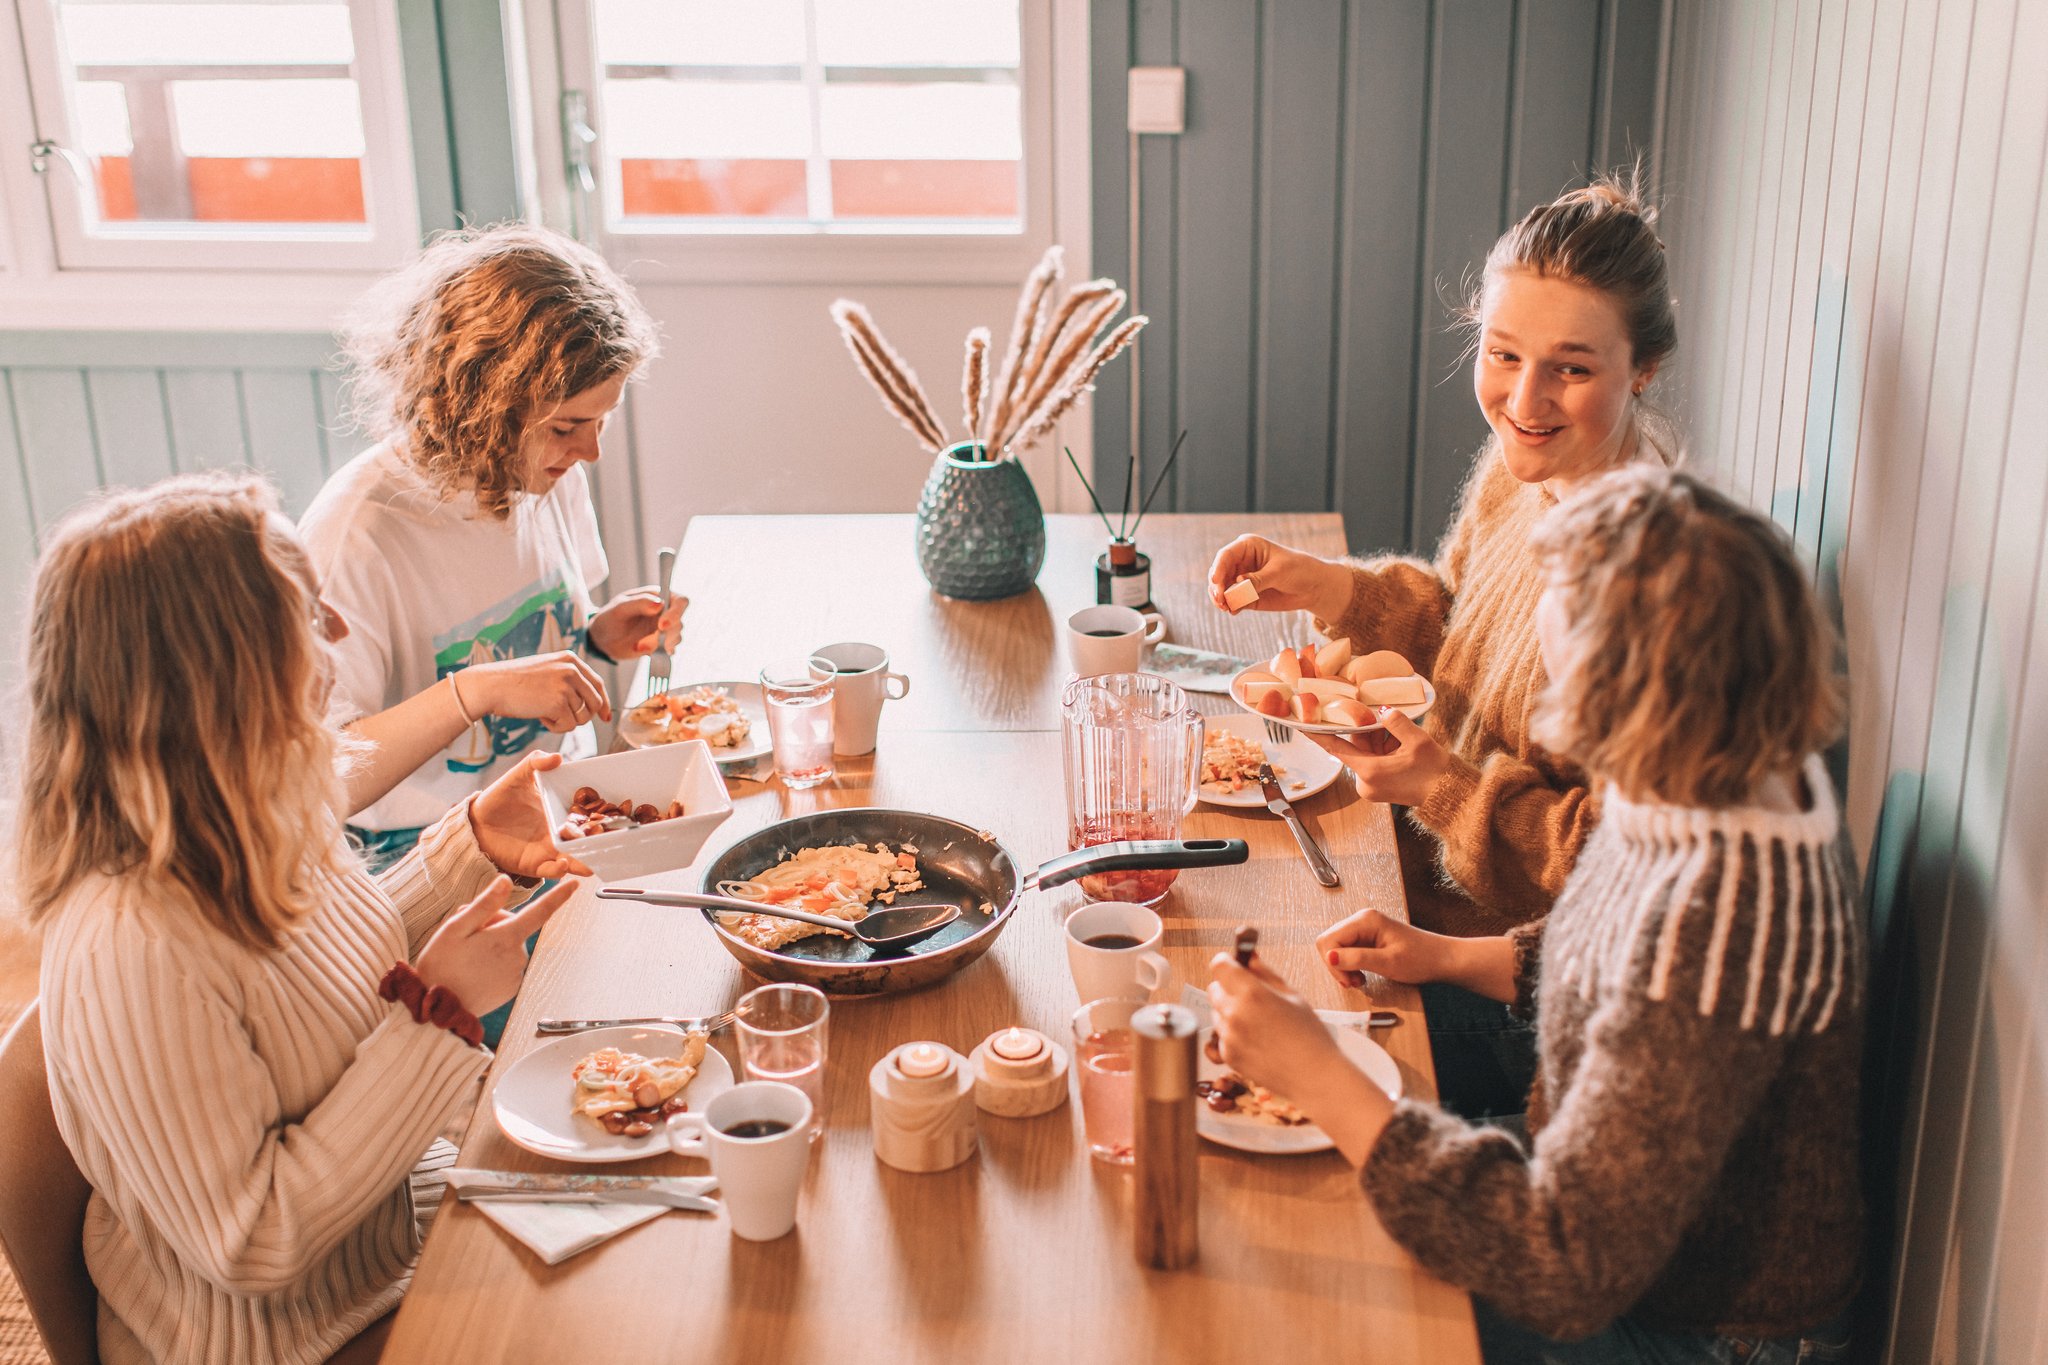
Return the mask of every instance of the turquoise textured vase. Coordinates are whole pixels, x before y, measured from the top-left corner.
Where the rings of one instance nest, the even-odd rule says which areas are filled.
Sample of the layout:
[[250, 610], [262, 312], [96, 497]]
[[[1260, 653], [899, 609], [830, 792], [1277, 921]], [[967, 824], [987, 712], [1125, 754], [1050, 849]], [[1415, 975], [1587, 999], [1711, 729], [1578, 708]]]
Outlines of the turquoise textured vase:
[[916, 544], [919, 566], [933, 588], [945, 596], [971, 600], [997, 599], [1023, 592], [1033, 584], [1044, 560], [1046, 545], [1044, 513], [1029, 476], [1017, 460], [986, 461], [966, 457], [981, 453], [980, 443], [962, 442], [939, 454], [921, 494], [916, 516]]

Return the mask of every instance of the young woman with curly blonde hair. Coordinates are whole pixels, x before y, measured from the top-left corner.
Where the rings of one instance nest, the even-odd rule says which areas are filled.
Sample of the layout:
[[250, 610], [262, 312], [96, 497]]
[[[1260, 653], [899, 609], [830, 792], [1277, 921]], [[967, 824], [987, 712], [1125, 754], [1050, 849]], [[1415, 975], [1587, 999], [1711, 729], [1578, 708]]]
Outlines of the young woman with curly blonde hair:
[[1543, 586], [1532, 614], [1549, 677], [1534, 709], [1539, 738], [1601, 785], [1605, 810], [1547, 918], [1493, 937], [1438, 936], [1369, 910], [1333, 926], [1317, 942], [1330, 971], [1348, 985], [1369, 971], [1399, 982], [1453, 982], [1534, 1016], [1541, 1059], [1524, 1141], [1495, 1127], [1470, 1125], [1425, 1102], [1392, 1103], [1342, 1055], [1319, 1018], [1270, 971], [1217, 956], [1211, 990], [1224, 1057], [1244, 1075], [1296, 1100], [1356, 1165], [1381, 1223], [1434, 1273], [1475, 1293], [1488, 1365], [1681, 1365], [1738, 1359], [1764, 1365], [1844, 1358], [1847, 1307], [1858, 1283], [1862, 1213], [1857, 1156], [1857, 1104], [1865, 947], [1833, 788], [1818, 752], [1836, 734], [1843, 711], [1832, 638], [1789, 539], [1772, 523], [1683, 475], [1643, 466], [1606, 475], [1549, 515], [1532, 538]]
[[[1643, 396], [1678, 342], [1663, 245], [1654, 231], [1655, 215], [1632, 183], [1605, 178], [1532, 210], [1494, 244], [1466, 318], [1474, 337], [1474, 393], [1493, 433], [1474, 461], [1456, 518], [1433, 562], [1401, 555], [1329, 561], [1249, 535], [1224, 546], [1211, 567], [1212, 598], [1245, 577], [1258, 588], [1258, 610], [1307, 610], [1325, 634], [1350, 638], [1356, 651], [1395, 649], [1433, 681], [1439, 700], [1419, 725], [1392, 711], [1367, 746], [1324, 742], [1352, 770], [1362, 796], [1406, 808], [1396, 827], [1410, 916], [1419, 926], [1452, 934], [1491, 934], [1546, 914], [1598, 818], [1599, 801], [1580, 767], [1539, 742], [1528, 722], [1545, 677], [1533, 627], [1533, 606], [1541, 587], [1529, 539], [1545, 511], [1609, 469], [1633, 462], [1671, 463], [1674, 445]], [[1530, 1038], [1503, 1010], [1452, 987], [1436, 987], [1424, 994], [1445, 1101], [1472, 1117], [1520, 1112], [1533, 1060]]]
[[535, 748], [561, 746], [572, 758], [591, 751], [589, 721], [611, 718], [606, 688], [584, 655], [608, 662], [647, 652], [679, 620], [680, 606], [664, 613], [653, 588], [630, 590], [600, 608], [593, 594], [609, 574], [584, 465], [600, 458], [600, 436], [629, 382], [657, 352], [655, 329], [629, 288], [596, 254], [557, 234], [518, 223], [443, 235], [371, 295], [343, 340], [355, 412], [376, 443], [331, 477], [300, 524], [326, 592], [354, 627], [339, 647], [338, 717], [375, 746], [350, 782], [353, 825], [379, 863], [400, 855], [417, 833]]
[[45, 1056], [56, 1123], [91, 1188], [83, 1252], [100, 1297], [100, 1357], [107, 1362], [321, 1361], [395, 1307], [420, 1244], [422, 1196], [439, 1197], [430, 1175], [453, 1155], [434, 1135], [469, 1100], [488, 1063], [477, 1017], [512, 996], [525, 966], [524, 942], [568, 895], [570, 882], [513, 914], [512, 883], [585, 870], [553, 850], [532, 773], [560, 763], [556, 754], [532, 755], [429, 827], [412, 853], [373, 881], [342, 837], [336, 737], [326, 718], [337, 644], [348, 634], [267, 484], [217, 473], [101, 496], [52, 531], [35, 576], [27, 638], [28, 713], [13, 856], [21, 903], [43, 930], [40, 995]]

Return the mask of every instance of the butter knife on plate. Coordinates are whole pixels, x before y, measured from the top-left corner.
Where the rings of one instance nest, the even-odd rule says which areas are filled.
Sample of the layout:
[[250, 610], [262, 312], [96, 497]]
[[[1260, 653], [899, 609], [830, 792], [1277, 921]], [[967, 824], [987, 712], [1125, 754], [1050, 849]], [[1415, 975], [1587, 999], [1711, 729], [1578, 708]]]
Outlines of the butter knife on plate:
[[1285, 820], [1318, 882], [1325, 887], [1337, 887], [1340, 883], [1338, 875], [1331, 861], [1304, 826], [1298, 814], [1283, 793], [1270, 761], [1260, 763], [1258, 776], [1267, 809]]
[[446, 1173], [447, 1188], [464, 1202], [479, 1200], [512, 1203], [655, 1204], [692, 1211], [715, 1212], [719, 1202], [707, 1196], [718, 1186], [714, 1177], [672, 1177], [513, 1172], [451, 1167]]

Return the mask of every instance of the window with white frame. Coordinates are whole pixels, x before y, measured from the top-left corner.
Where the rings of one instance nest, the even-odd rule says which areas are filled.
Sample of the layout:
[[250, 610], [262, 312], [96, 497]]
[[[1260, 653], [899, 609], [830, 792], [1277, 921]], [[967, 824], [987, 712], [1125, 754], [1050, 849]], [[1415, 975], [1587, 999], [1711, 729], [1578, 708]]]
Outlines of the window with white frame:
[[393, 0], [17, 0], [37, 138], [35, 150], [60, 268], [371, 270], [402, 258], [418, 237]]

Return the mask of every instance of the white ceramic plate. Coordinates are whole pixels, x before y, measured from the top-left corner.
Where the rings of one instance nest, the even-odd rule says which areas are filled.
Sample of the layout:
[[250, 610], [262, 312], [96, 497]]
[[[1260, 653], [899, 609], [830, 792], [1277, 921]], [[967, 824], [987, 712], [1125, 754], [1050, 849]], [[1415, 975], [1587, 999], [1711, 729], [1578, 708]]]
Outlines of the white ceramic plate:
[[[1222, 1114], [1209, 1109], [1205, 1102], [1197, 1100], [1197, 1131], [1201, 1136], [1220, 1145], [1258, 1154], [1290, 1155], [1329, 1151], [1336, 1144], [1314, 1124], [1286, 1127], [1232, 1114]], [[1362, 1024], [1332, 1022], [1325, 1011], [1327, 1025], [1346, 1055], [1394, 1100], [1399, 1098], [1403, 1088], [1398, 1063], [1376, 1042], [1367, 1036]], [[1204, 1049], [1198, 1053], [1198, 1078], [1215, 1079], [1227, 1074], [1228, 1068], [1212, 1062]], [[1206, 1045], [1208, 1032], [1205, 1028], [1202, 1041]]]
[[[731, 747], [709, 746], [715, 760], [720, 763], [750, 761], [769, 753], [772, 748], [764, 700], [758, 682], [713, 681], [702, 683], [690, 682], [673, 685], [671, 691], [685, 693], [699, 686], [707, 686], [724, 690], [738, 705], [750, 723], [749, 735], [741, 744]], [[617, 734], [624, 743], [635, 748], [654, 747], [662, 742], [656, 727], [634, 719], [629, 711], [620, 716]]]
[[[1255, 711], [1244, 698], [1240, 675], [1232, 680], [1229, 691], [1232, 700], [1246, 712], [1262, 719], [1271, 719], [1280, 725], [1299, 732], [1335, 735], [1348, 735], [1380, 730], [1382, 726], [1377, 722], [1361, 727], [1316, 723], [1304, 723], [1288, 717], [1270, 717]], [[1422, 682], [1425, 694], [1422, 702], [1398, 708], [1412, 720], [1420, 719], [1434, 705], [1437, 695], [1431, 682], [1423, 677]], [[1254, 665], [1263, 671], [1263, 665]]]
[[[649, 1056], [680, 1055], [683, 1034], [675, 1028], [627, 1026], [593, 1030], [556, 1039], [527, 1053], [505, 1071], [493, 1090], [494, 1115], [500, 1128], [513, 1143], [539, 1155], [576, 1163], [618, 1162], [669, 1153], [670, 1147], [665, 1124], [640, 1137], [617, 1136], [571, 1109], [573, 1066], [586, 1055], [608, 1046]], [[734, 1083], [730, 1065], [716, 1047], [708, 1047], [697, 1074], [683, 1092], [690, 1112], [701, 1112], [707, 1103]]]
[[[1237, 715], [1204, 719], [1207, 732], [1227, 732], [1261, 746], [1279, 774], [1282, 793], [1292, 802], [1316, 795], [1330, 786], [1345, 769], [1337, 759], [1312, 741], [1295, 734], [1279, 744], [1269, 739], [1262, 723], [1264, 717]], [[1258, 785], [1252, 783], [1234, 792], [1221, 784], [1197, 786], [1198, 799], [1214, 805], [1241, 808], [1264, 809], [1266, 801]]]

